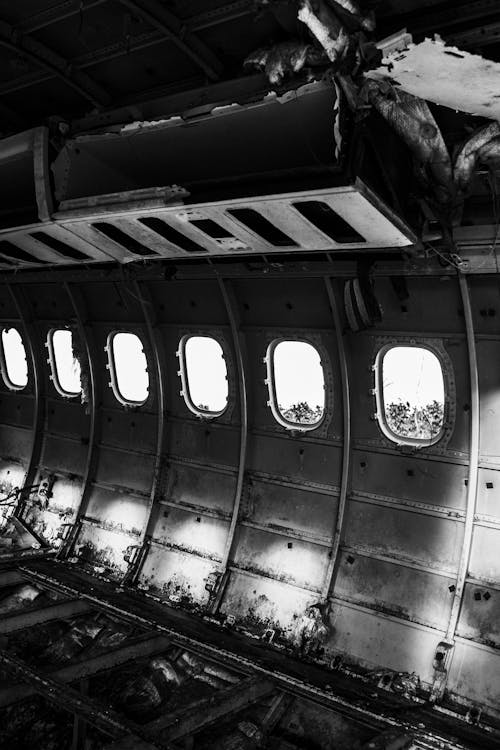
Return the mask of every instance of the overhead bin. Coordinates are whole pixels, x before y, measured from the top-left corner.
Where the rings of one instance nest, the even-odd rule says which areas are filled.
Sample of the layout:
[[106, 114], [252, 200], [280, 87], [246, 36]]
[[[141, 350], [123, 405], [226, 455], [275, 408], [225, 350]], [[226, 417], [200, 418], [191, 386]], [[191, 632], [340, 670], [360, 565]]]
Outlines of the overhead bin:
[[[314, 251], [341, 251], [409, 248], [417, 241], [405, 217], [404, 167], [391, 176], [387, 164], [401, 151], [400, 168], [406, 157], [394, 134], [374, 113], [361, 125], [345, 120], [337, 111], [335, 89], [327, 82], [314, 82], [281, 97], [271, 94], [256, 102], [214, 108], [209, 114], [194, 111], [159, 122], [129, 124], [114, 132], [77, 136], [66, 143], [51, 166], [56, 206], [42, 232], [15, 225], [0, 234], [0, 254], [14, 246], [40, 263], [65, 264], [148, 259]], [[29, 263], [23, 257], [17, 263]]]

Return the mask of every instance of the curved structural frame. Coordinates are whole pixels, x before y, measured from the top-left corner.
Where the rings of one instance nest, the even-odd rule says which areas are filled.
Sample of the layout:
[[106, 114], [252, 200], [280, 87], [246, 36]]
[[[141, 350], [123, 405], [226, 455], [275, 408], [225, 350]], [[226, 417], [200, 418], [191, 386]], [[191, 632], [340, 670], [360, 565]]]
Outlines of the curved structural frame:
[[[29, 460], [23, 485], [23, 489], [31, 487], [34, 483], [41, 455], [44, 438], [45, 395], [44, 382], [42, 371], [42, 355], [33, 314], [30, 306], [22, 289], [15, 285], [9, 285], [9, 291], [16, 307], [22, 326], [24, 335], [23, 340], [27, 346], [27, 351], [29, 358], [29, 369], [33, 374], [34, 401], [31, 454]], [[14, 512], [15, 517], [22, 516], [24, 509], [23, 493], [21, 491], [19, 502]]]
[[228, 577], [228, 567], [234, 541], [243, 491], [248, 443], [248, 399], [243, 346], [236, 310], [236, 303], [230, 282], [218, 277], [218, 283], [229, 320], [237, 367], [240, 410], [240, 439], [238, 469], [231, 519], [219, 568], [220, 576], [210, 610], [215, 613], [220, 605]]
[[351, 461], [351, 416], [349, 372], [348, 368], [344, 337], [338, 305], [331, 277], [326, 277], [324, 281], [331, 309], [336, 336], [341, 382], [341, 393], [343, 417], [343, 438], [341, 480], [338, 509], [330, 552], [330, 559], [322, 589], [322, 599], [326, 599], [333, 594], [336, 573], [338, 566], [339, 551], [345, 524], [345, 513], [349, 488]]

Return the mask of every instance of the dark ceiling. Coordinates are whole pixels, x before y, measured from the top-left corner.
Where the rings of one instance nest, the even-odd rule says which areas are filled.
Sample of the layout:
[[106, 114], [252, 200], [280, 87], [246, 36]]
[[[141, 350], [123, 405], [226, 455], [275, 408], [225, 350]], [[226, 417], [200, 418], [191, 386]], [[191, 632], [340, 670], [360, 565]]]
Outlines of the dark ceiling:
[[[0, 132], [6, 134], [45, 122], [51, 117], [71, 119], [129, 106], [132, 118], [141, 119], [141, 110], [133, 107], [149, 100], [241, 78], [249, 73], [242, 68], [245, 57], [256, 48], [292, 38], [307, 39], [308, 29], [296, 19], [296, 5], [294, 1], [238, 0], [231, 2], [220, 0], [70, 0], [58, 2], [54, 0], [1, 0], [0, 8]], [[376, 38], [382, 38], [406, 25], [416, 38], [438, 32], [447, 40], [473, 51], [481, 51], [491, 59], [497, 57], [500, 28], [497, 0], [480, 0], [465, 3], [412, 0], [382, 0], [362, 3], [367, 8], [373, 8], [377, 18]]]

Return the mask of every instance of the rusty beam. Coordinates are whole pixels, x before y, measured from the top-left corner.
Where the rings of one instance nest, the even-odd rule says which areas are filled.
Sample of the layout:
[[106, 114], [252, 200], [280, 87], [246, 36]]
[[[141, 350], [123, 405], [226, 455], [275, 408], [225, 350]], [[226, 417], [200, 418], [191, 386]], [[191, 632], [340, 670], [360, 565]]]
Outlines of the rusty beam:
[[92, 609], [91, 604], [87, 601], [77, 599], [60, 603], [37, 609], [16, 613], [9, 616], [4, 616], [0, 621], [0, 634], [7, 634], [57, 619], [63, 619], [86, 613]]
[[216, 593], [213, 600], [212, 607], [213, 612], [217, 611], [223, 596], [228, 577], [228, 565], [233, 547], [243, 490], [246, 462], [248, 439], [248, 403], [246, 373], [244, 358], [244, 346], [238, 318], [236, 302], [230, 282], [218, 277], [218, 283], [230, 325], [234, 353], [237, 367], [240, 410], [240, 443], [239, 448], [238, 471], [232, 510], [231, 520], [219, 569], [221, 575]]
[[221, 63], [207, 45], [198, 38], [194, 32], [188, 30], [185, 24], [172, 12], [155, 0], [118, 0], [121, 4], [159, 30], [165, 38], [170, 40], [197, 65], [201, 68], [210, 79], [216, 81], [221, 77], [223, 67]]
[[0, 649], [0, 663], [3, 669], [23, 682], [28, 683], [30, 688], [59, 709], [63, 709], [76, 714], [95, 727], [106, 734], [116, 739], [128, 735], [151, 742], [154, 747], [165, 748], [169, 747], [167, 743], [157, 743], [154, 738], [149, 736], [148, 730], [135, 724], [108, 707], [103, 708], [101, 704], [87, 697], [83, 697], [78, 691], [61, 682], [42, 674], [20, 659]]
[[[46, 402], [45, 381], [43, 371], [44, 359], [40, 332], [32, 309], [22, 288], [15, 285], [8, 284], [8, 288], [16, 308], [21, 323], [23, 335], [23, 342], [26, 348], [28, 368], [33, 378], [33, 397], [34, 401], [32, 431], [32, 445], [22, 489], [31, 487], [34, 483], [40, 460], [43, 442], [43, 437]], [[25, 506], [22, 490], [19, 494], [19, 502], [14, 512], [17, 517], [21, 517]]]
[[[360, 722], [376, 731], [400, 727], [403, 732], [407, 727], [407, 719], [401, 708], [407, 704], [400, 696], [374, 693], [371, 683], [365, 685], [311, 662], [297, 669], [297, 662], [281, 651], [262, 648], [262, 644], [227, 630], [223, 632], [198, 618], [179, 610], [167, 608], [148, 597], [123, 590], [75, 569], [48, 561], [40, 561], [23, 566], [22, 571], [26, 578], [36, 584], [58, 590], [68, 596], [84, 596], [104, 611], [145, 628], [154, 629], [169, 636], [174, 644], [201, 657], [223, 665], [239, 674], [256, 675], [275, 684], [276, 689], [307, 700]], [[500, 734], [494, 729], [490, 735], [476, 727], [457, 720], [449, 715], [436, 712], [434, 708], [421, 706], [422, 720], [426, 722], [426, 728], [419, 731], [419, 738], [424, 743], [433, 739], [435, 731], [453, 736], [459, 730], [463, 737], [484, 750], [497, 750]]]
[[[38, 675], [43, 679], [65, 685], [81, 680], [101, 672], [107, 671], [130, 661], [152, 656], [166, 650], [172, 641], [164, 636], [154, 636], [91, 658], [85, 659], [79, 662], [50, 671], [47, 675]], [[0, 709], [7, 706], [33, 696], [38, 692], [43, 692], [34, 684], [15, 684], [7, 688], [0, 690]]]
[[343, 419], [343, 449], [341, 481], [337, 515], [333, 535], [328, 566], [322, 590], [322, 598], [326, 599], [333, 591], [338, 564], [339, 552], [344, 526], [345, 511], [349, 486], [351, 455], [351, 419], [349, 374], [344, 339], [344, 333], [342, 327], [338, 303], [331, 277], [325, 277], [326, 290], [330, 305], [334, 326], [337, 345], [338, 362], [341, 376], [341, 384]]
[[161, 499], [161, 482], [162, 462], [165, 444], [165, 417], [166, 403], [165, 384], [169, 378], [166, 371], [162, 336], [159, 327], [152, 298], [147, 287], [138, 281], [134, 281], [135, 292], [140, 301], [148, 336], [149, 347], [153, 360], [153, 384], [156, 392], [157, 410], [157, 424], [154, 471], [152, 481], [150, 495], [150, 509], [142, 543], [135, 558], [132, 562], [125, 577], [126, 582], [132, 582], [137, 580], [150, 547], [159, 514], [162, 510]]
[[16, 585], [20, 584], [25, 582], [25, 578], [19, 571], [15, 570], [4, 570], [0, 572], [0, 588]]
[[93, 331], [89, 322], [88, 310], [81, 291], [76, 285], [66, 282], [64, 286], [75, 314], [79, 336], [84, 346], [89, 370], [88, 389], [90, 419], [88, 449], [83, 477], [80, 503], [74, 523], [62, 545], [58, 557], [65, 557], [71, 554], [89, 503], [93, 477], [96, 469], [99, 450], [98, 446], [101, 423], [101, 412], [97, 410], [97, 403], [101, 403], [101, 379], [99, 374], [100, 354], [94, 340]]
[[226, 719], [238, 712], [247, 708], [273, 692], [276, 688], [273, 682], [253, 677], [221, 690], [214, 695], [191, 704], [179, 710], [161, 717], [151, 722], [146, 725], [148, 732], [154, 733], [164, 741], [175, 742], [183, 738], [200, 731], [221, 719]]
[[42, 69], [59, 78], [77, 93], [97, 108], [110, 103], [110, 96], [102, 87], [81, 71], [72, 69], [71, 63], [63, 58], [57, 53], [26, 34], [20, 34], [9, 24], [0, 19], [0, 46], [27, 60], [37, 67]]

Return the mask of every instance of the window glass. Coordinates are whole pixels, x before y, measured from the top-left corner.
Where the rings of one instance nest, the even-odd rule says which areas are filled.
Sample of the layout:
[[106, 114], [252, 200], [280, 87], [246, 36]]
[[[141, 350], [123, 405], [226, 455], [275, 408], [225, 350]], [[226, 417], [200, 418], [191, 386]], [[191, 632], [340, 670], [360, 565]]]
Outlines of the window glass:
[[149, 376], [147, 366], [147, 361], [140, 338], [136, 334], [125, 332], [113, 333], [111, 344], [112, 354], [112, 365], [114, 372], [114, 379], [113, 386], [118, 399], [127, 403], [143, 403], [147, 400], [149, 393]]
[[274, 394], [271, 389], [271, 399], [280, 416], [286, 423], [307, 426], [317, 425], [323, 417], [325, 406], [325, 386], [323, 369], [319, 352], [314, 346], [307, 342], [295, 341], [281, 341], [272, 348], [272, 371], [268, 377], [268, 382], [274, 381]]
[[7, 386], [18, 389], [22, 389], [27, 385], [28, 379], [28, 371], [26, 359], [26, 351], [21, 337], [16, 328], [3, 328], [1, 337], [4, 367], [4, 379]]
[[184, 390], [187, 406], [198, 413], [212, 413], [219, 414], [223, 412], [227, 405], [228, 399], [228, 390], [227, 369], [222, 347], [218, 341], [211, 337], [205, 336], [191, 336], [184, 341], [183, 351], [184, 363], [183, 371], [185, 375]]
[[396, 346], [391, 348], [383, 355], [382, 365], [383, 406], [385, 423], [391, 433], [397, 437], [413, 441], [432, 441], [438, 439], [443, 427], [444, 419], [444, 380], [441, 364], [437, 356], [427, 348], [408, 346]]
[[58, 329], [53, 331], [50, 339], [50, 343], [52, 350], [52, 358], [54, 370], [53, 374], [57, 388], [64, 395], [78, 395], [81, 391], [81, 379], [80, 364], [78, 360], [74, 355], [73, 344], [73, 335], [71, 331], [67, 329]]

